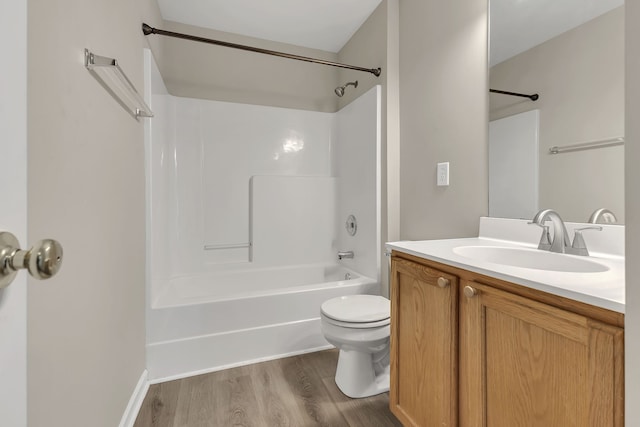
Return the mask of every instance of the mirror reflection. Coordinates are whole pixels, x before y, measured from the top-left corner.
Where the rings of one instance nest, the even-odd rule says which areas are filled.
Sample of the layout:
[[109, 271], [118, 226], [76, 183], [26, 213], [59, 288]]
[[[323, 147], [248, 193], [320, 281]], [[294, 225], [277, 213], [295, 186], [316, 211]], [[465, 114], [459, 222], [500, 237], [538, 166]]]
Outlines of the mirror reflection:
[[[495, 93], [490, 93], [489, 194], [489, 216], [531, 219], [538, 209], [551, 208], [559, 212], [565, 221], [586, 222], [594, 212], [603, 208], [613, 212], [618, 223], [624, 223], [624, 117], [624, 5], [622, 0], [603, 0], [596, 2], [580, 0], [535, 0], [490, 0], [490, 88], [538, 96], [538, 100]], [[602, 222], [613, 219], [609, 215]]]

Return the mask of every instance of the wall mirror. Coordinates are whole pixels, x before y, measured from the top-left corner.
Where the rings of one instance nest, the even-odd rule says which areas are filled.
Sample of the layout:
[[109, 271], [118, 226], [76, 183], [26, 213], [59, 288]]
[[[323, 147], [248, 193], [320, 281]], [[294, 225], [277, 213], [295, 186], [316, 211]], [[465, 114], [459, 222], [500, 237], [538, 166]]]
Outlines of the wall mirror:
[[[495, 93], [490, 94], [489, 116], [490, 126], [489, 168], [490, 174], [490, 216], [500, 217], [531, 218], [538, 209], [549, 208], [557, 210], [565, 221], [586, 222], [595, 209], [606, 208], [614, 212], [619, 224], [624, 224], [624, 146], [620, 138], [624, 138], [624, 0], [562, 0], [490, 0], [490, 88], [526, 94], [539, 94], [538, 100]], [[557, 155], [549, 151], [554, 147], [559, 147]]]

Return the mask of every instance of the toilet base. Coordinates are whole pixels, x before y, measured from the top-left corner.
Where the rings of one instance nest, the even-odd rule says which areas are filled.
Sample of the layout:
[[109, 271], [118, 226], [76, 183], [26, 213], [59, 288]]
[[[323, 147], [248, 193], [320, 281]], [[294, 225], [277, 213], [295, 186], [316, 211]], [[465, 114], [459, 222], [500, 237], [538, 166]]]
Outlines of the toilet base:
[[390, 377], [388, 358], [389, 349], [387, 347], [383, 352], [376, 354], [358, 351], [341, 349], [339, 356], [335, 379], [336, 384], [341, 391], [347, 396], [353, 398], [362, 398], [376, 395], [389, 391]]

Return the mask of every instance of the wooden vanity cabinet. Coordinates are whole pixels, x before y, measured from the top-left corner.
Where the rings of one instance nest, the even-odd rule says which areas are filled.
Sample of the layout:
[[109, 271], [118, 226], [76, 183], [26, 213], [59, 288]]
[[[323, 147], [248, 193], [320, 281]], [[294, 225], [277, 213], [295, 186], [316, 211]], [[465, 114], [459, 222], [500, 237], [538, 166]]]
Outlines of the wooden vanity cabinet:
[[[392, 260], [391, 377], [390, 403], [392, 411], [405, 426], [525, 427], [620, 427], [624, 427], [623, 315], [440, 264], [395, 256]], [[437, 275], [458, 281], [457, 289], [445, 288], [446, 297], [432, 285]], [[417, 325], [408, 321], [420, 322], [424, 311], [434, 309], [427, 324]], [[432, 339], [431, 345], [412, 345], [424, 337]], [[408, 393], [420, 391], [420, 400], [410, 400]], [[424, 363], [416, 361], [429, 352]], [[432, 330], [442, 326], [442, 331]], [[445, 342], [448, 336], [453, 342]]]
[[403, 259], [393, 258], [392, 265], [391, 311], [391, 350], [390, 407], [395, 416], [407, 427], [432, 426], [455, 426], [457, 422], [457, 406], [458, 384], [457, 372], [458, 356], [458, 278], [454, 275]]

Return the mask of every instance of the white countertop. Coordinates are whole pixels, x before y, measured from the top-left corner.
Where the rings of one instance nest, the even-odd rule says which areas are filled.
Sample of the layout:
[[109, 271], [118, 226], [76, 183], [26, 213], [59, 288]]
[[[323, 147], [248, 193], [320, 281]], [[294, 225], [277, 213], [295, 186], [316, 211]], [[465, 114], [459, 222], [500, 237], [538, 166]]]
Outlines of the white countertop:
[[[536, 249], [537, 243], [511, 241], [480, 236], [475, 238], [390, 242], [386, 244], [387, 248], [423, 258], [525, 286], [552, 294], [568, 298], [621, 313], [625, 312], [625, 262], [623, 256], [596, 253], [586, 258], [595, 261], [609, 268], [608, 271], [583, 273], [541, 270], [530, 268], [518, 267], [479, 260], [459, 255], [454, 252], [455, 248], [465, 246], [485, 246]], [[562, 256], [584, 258], [576, 255], [563, 255]]]

